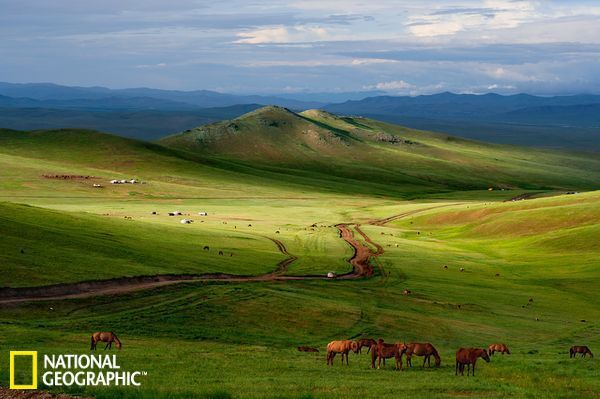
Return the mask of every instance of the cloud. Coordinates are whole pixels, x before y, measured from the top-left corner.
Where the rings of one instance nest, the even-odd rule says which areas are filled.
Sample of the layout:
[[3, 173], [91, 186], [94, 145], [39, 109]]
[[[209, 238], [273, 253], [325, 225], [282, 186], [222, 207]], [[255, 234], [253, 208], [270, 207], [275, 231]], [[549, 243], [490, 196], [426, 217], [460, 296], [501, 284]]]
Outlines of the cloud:
[[244, 32], [237, 33], [238, 40], [233, 43], [244, 44], [257, 44], [280, 43], [310, 42], [327, 40], [330, 36], [327, 29], [317, 26], [311, 26], [299, 25], [294, 27], [276, 26], [256, 29]]
[[364, 89], [370, 90], [375, 89], [386, 91], [403, 91], [416, 88], [415, 86], [402, 80], [393, 80], [395, 81], [380, 82], [374, 85], [363, 86], [363, 90]]

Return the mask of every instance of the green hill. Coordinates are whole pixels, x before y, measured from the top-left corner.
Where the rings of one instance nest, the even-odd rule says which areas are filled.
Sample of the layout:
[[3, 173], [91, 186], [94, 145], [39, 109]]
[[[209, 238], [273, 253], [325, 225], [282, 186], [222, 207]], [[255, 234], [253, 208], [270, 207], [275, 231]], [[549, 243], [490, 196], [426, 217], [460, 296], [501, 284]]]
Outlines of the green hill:
[[386, 185], [393, 190], [400, 187], [405, 196], [414, 196], [424, 192], [470, 190], [493, 188], [542, 190], [597, 189], [600, 175], [600, 162], [594, 155], [479, 143], [446, 135], [409, 129], [364, 118], [336, 116], [323, 111], [309, 110], [298, 114], [280, 107], [265, 107], [233, 120], [204, 126], [162, 139], [158, 142], [168, 147], [200, 154], [204, 157], [246, 165], [268, 171], [297, 176], [325, 176]]

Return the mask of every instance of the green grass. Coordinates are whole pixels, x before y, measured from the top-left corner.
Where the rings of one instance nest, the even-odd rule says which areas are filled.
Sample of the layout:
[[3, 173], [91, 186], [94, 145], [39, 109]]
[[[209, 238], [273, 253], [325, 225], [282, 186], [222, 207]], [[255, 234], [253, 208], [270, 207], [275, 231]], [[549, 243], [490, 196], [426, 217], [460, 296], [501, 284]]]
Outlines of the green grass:
[[[0, 139], [0, 239], [1, 286], [30, 286], [132, 275], [219, 272], [258, 274], [271, 271], [284, 257], [267, 237], [280, 239], [298, 260], [288, 270], [289, 275], [348, 271], [349, 246], [337, 237], [336, 222], [361, 223], [363, 230], [386, 251], [374, 261], [378, 274], [367, 280], [230, 283], [188, 283], [114, 296], [0, 305], [0, 386], [7, 385], [6, 350], [34, 349], [44, 353], [87, 353], [91, 331], [114, 330], [125, 344], [117, 356], [124, 370], [142, 369], [149, 372], [140, 389], [96, 388], [70, 391], [102, 398], [187, 398], [191, 397], [294, 398], [424, 397], [559, 398], [599, 397], [598, 359], [568, 359], [568, 347], [583, 343], [598, 353], [600, 347], [599, 250], [600, 191], [515, 202], [501, 201], [529, 191], [556, 194], [561, 186], [584, 190], [598, 171], [593, 161], [577, 154], [532, 151], [520, 165], [524, 184], [509, 190], [451, 190], [457, 180], [482, 180], [469, 168], [460, 176], [456, 170], [440, 168], [437, 159], [420, 164], [442, 181], [452, 174], [447, 183], [416, 184], [371, 182], [368, 177], [380, 167], [347, 178], [308, 169], [298, 174], [291, 168], [265, 171], [262, 165], [236, 162], [88, 132], [63, 131], [44, 133], [3, 132]], [[363, 336], [395, 341], [431, 341], [442, 353], [441, 369], [370, 370], [368, 355], [350, 355], [350, 366], [326, 368], [323, 350], [330, 340]], [[486, 346], [493, 342], [505, 342], [514, 354], [479, 363], [476, 378], [454, 377], [453, 355], [459, 346]], [[96, 175], [103, 184], [110, 178], [137, 177], [147, 184], [92, 188], [90, 180], [59, 180], [42, 178], [42, 173]], [[496, 151], [524, 158], [523, 150], [450, 141], [446, 150], [463, 148], [465, 161], [478, 152], [487, 163]], [[209, 217], [191, 216], [196, 222], [185, 226], [165, 213], [176, 209], [192, 214], [208, 210]], [[342, 130], [350, 129], [340, 121], [309, 113], [305, 117]], [[415, 132], [428, 146], [441, 145], [442, 136]], [[396, 215], [406, 215], [383, 226], [370, 226], [369, 221]], [[297, 352], [296, 345], [312, 345], [322, 350], [318, 355]], [[501, 180], [513, 172], [498, 163], [499, 172], [490, 176]], [[381, 127], [377, 122], [354, 119], [350, 125]], [[553, 169], [546, 164], [563, 159], [573, 163]], [[353, 159], [354, 168], [369, 167], [364, 159]], [[551, 190], [540, 190], [543, 181], [555, 183]], [[232, 257], [216, 255], [218, 249], [236, 254]], [[352, 189], [361, 181], [359, 195]], [[395, 149], [390, 156], [404, 157]], [[416, 140], [408, 130], [401, 134]], [[408, 288], [413, 295], [401, 295]]]

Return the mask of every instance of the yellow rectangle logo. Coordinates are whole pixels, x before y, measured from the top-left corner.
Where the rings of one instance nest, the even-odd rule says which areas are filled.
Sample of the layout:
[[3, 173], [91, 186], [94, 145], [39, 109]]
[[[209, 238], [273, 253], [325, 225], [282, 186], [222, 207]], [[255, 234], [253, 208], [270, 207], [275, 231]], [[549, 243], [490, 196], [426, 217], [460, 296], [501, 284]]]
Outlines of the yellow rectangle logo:
[[[30, 389], [37, 389], [38, 367], [38, 362], [37, 351], [10, 351], [10, 389], [21, 389], [25, 390]], [[32, 381], [30, 385], [19, 385], [15, 384], [15, 356], [28, 356], [32, 358]]]

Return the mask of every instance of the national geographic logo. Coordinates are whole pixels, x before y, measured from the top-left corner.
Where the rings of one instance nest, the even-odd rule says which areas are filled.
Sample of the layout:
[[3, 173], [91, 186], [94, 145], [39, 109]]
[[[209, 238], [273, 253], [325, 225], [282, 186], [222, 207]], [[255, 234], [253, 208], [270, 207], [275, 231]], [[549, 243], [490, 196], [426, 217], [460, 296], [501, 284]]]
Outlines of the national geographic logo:
[[[12, 389], [20, 389], [24, 390], [31, 389], [37, 389], [38, 384], [37, 379], [38, 374], [37, 351], [10, 351], [10, 355], [9, 388]], [[15, 365], [17, 357], [27, 357], [31, 358], [31, 364], [32, 376], [30, 384], [15, 384]]]
[[[71, 386], [141, 386], [140, 378], [148, 374], [144, 371], [122, 371], [115, 355], [61, 354], [43, 355], [41, 379], [44, 385], [48, 387]], [[30, 390], [38, 388], [38, 351], [10, 351], [10, 378], [9, 385], [10, 389]], [[22, 375], [23, 369], [31, 370], [30, 383], [16, 382], [16, 369], [17, 359], [19, 359], [19, 370]]]

